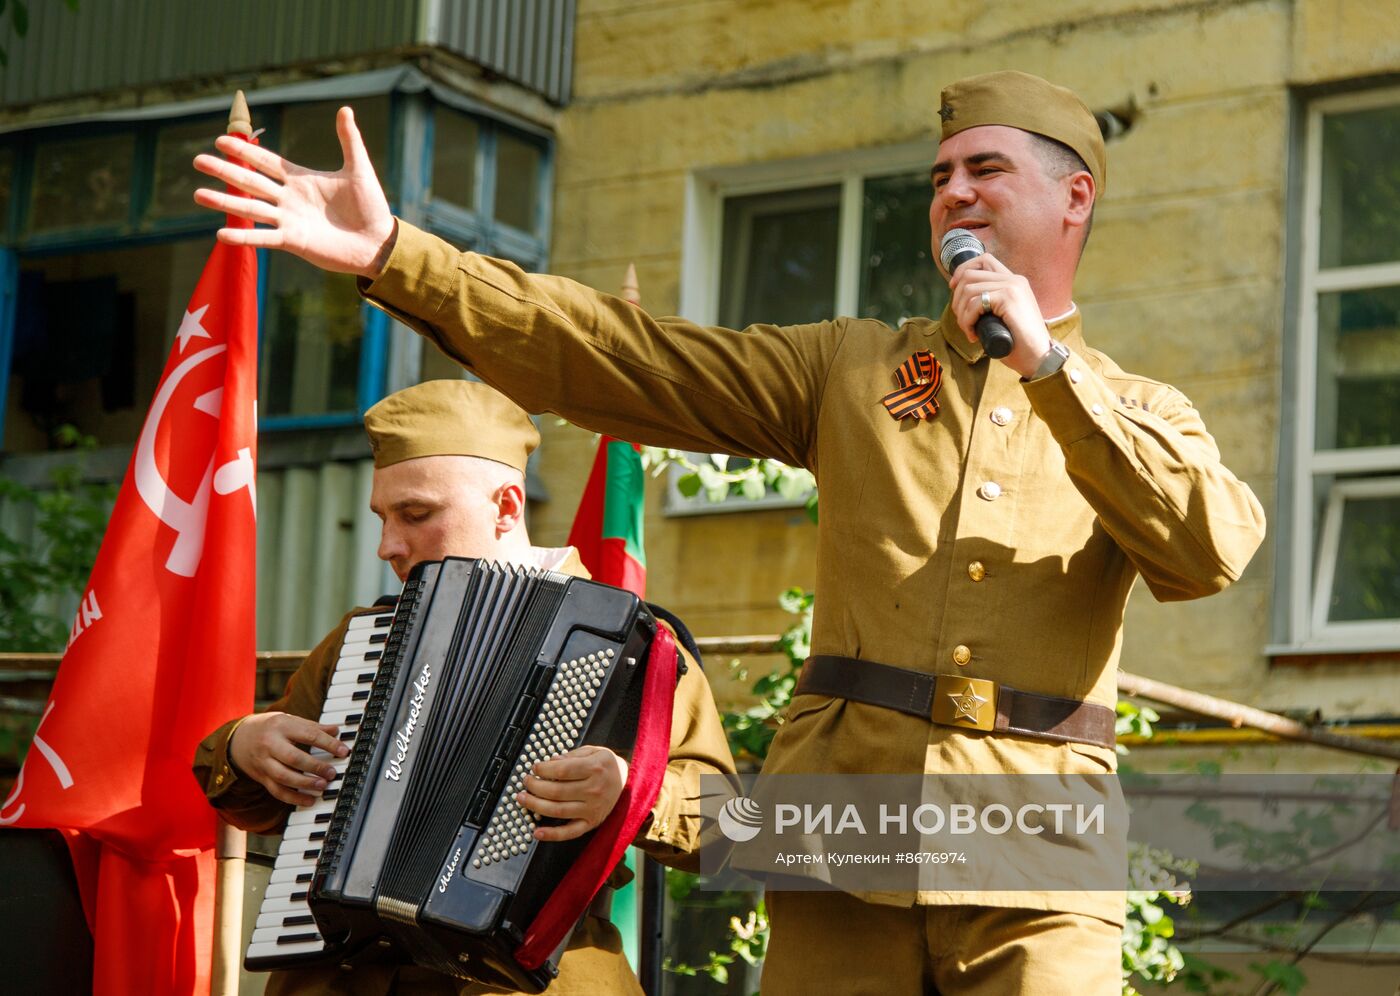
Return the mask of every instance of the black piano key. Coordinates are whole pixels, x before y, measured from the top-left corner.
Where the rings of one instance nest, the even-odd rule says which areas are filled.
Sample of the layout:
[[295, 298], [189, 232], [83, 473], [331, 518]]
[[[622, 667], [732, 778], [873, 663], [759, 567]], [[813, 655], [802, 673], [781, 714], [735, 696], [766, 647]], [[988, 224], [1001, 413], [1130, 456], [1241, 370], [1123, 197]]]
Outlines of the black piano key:
[[375, 633], [370, 636], [369, 641], [372, 644], [384, 644], [387, 638], [387, 634], [381, 633]]
[[313, 872], [308, 871], [308, 872], [299, 873], [295, 879], [295, 884], [309, 884], [314, 876]]
[[363, 713], [357, 713], [355, 714], [351, 714], [347, 717], [346, 722], [349, 723], [357, 724], [361, 723], [363, 717]]
[[333, 811], [326, 811], [316, 814], [313, 822], [316, 824], [326, 824], [330, 823], [333, 817]]
[[359, 702], [367, 700], [370, 694], [370, 690], [357, 690], [351, 695], [352, 701]]
[[339, 739], [343, 742], [349, 742], [354, 740], [356, 736], [356, 731], [348, 730], [339, 734]]
[[[367, 652], [364, 656], [365, 662], [380, 660], [382, 657], [382, 651], [376, 650]], [[374, 675], [370, 675], [371, 681]]]
[[324, 830], [310, 832], [308, 836], [308, 841], [321, 841], [325, 839], [326, 833]]
[[278, 936], [276, 940], [276, 944], [292, 944], [322, 940], [321, 935], [317, 932], [293, 934]]
[[313, 916], [309, 914], [286, 916], [282, 922], [282, 927], [306, 926], [310, 926], [314, 925], [315, 921]]
[[298, 902], [306, 901], [308, 896], [308, 891], [302, 891], [298, 892], [293, 892], [289, 897], [291, 901]]
[[321, 798], [328, 801], [334, 799], [339, 795], [339, 788], [328, 788], [321, 793]]
[[305, 860], [313, 860], [319, 857], [321, 849], [319, 848], [304, 850], [302, 857]]
[[367, 672], [360, 675], [356, 680], [356, 684], [372, 684], [377, 674], [374, 673]]

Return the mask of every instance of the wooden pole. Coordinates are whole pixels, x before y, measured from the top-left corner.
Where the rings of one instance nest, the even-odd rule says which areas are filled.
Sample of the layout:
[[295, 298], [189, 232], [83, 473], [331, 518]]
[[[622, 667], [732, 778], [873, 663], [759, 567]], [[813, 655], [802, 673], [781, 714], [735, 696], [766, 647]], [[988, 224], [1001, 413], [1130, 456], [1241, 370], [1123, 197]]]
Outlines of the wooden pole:
[[[637, 974], [643, 991], [648, 996], [659, 996], [663, 986], [663, 963], [665, 868], [659, 862], [638, 850], [639, 859], [636, 886], [639, 892], [639, 900], [637, 912], [638, 958]], [[619, 295], [634, 306], [641, 307], [641, 296], [635, 263], [628, 263]]]
[[217, 868], [211, 996], [234, 996], [238, 995], [242, 944], [244, 881], [247, 847], [247, 832], [220, 821], [216, 842], [216, 860]]
[[[247, 833], [220, 821], [216, 837], [216, 890], [214, 919], [213, 958], [210, 990], [212, 996], [238, 996], [242, 946], [243, 906], [247, 845]], [[244, 92], [238, 89], [233, 100], [228, 121], [227, 134], [247, 137], [252, 135], [251, 114]]]

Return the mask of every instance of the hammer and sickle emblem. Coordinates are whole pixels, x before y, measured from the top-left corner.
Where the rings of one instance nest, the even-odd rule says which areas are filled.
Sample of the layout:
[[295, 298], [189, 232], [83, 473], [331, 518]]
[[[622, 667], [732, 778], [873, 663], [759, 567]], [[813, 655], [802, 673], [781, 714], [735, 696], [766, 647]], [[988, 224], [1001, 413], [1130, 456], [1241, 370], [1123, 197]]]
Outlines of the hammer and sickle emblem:
[[[137, 492], [160, 521], [175, 530], [177, 535], [166, 563], [167, 570], [182, 577], [194, 577], [202, 555], [211, 486], [222, 496], [245, 487], [255, 505], [253, 462], [248, 448], [240, 449], [237, 457], [215, 471], [213, 456], [193, 497], [189, 502], [175, 494], [162, 474], [155, 457], [155, 443], [161, 421], [175, 391], [183, 380], [194, 368], [224, 352], [227, 345], [221, 344], [194, 353], [182, 361], [161, 386], [153, 402], [137, 446], [135, 464]], [[193, 403], [195, 408], [215, 417], [219, 417], [222, 388], [203, 395]]]

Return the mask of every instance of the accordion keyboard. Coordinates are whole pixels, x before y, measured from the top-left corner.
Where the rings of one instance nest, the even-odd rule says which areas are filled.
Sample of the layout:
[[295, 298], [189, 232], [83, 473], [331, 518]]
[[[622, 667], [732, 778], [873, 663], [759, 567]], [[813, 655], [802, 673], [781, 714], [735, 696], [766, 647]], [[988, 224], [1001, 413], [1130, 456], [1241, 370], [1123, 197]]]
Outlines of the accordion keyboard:
[[[290, 814], [247, 953], [251, 968], [256, 963], [275, 968], [273, 960], [317, 954], [327, 948], [316, 925], [307, 899], [325, 831], [331, 820], [341, 780], [350, 758], [335, 759], [317, 748], [310, 753], [319, 760], [329, 760], [338, 774], [316, 803], [296, 809]], [[356, 734], [392, 621], [392, 608], [379, 615], [362, 615], [351, 619], [332, 677], [319, 722], [339, 726], [341, 740], [351, 744]]]

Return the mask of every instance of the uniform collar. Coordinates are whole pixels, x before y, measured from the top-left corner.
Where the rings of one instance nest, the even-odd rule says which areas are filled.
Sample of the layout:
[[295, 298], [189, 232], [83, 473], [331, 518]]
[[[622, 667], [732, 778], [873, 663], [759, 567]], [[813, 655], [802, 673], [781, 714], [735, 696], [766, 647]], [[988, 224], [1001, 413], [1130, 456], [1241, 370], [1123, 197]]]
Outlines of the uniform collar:
[[[925, 335], [931, 335], [936, 330], [940, 331], [948, 345], [970, 364], [976, 364], [985, 354], [980, 342], [969, 341], [958, 326], [949, 305], [944, 310], [937, 324], [925, 328]], [[1063, 314], [1047, 320], [1047, 325], [1053, 338], [1072, 348], [1082, 344], [1082, 321], [1077, 305], [1072, 304], [1070, 310]]]
[[547, 548], [531, 546], [530, 550], [533, 560], [534, 566], [571, 576], [588, 579], [591, 575], [583, 563], [576, 548], [571, 546], [556, 548]]

